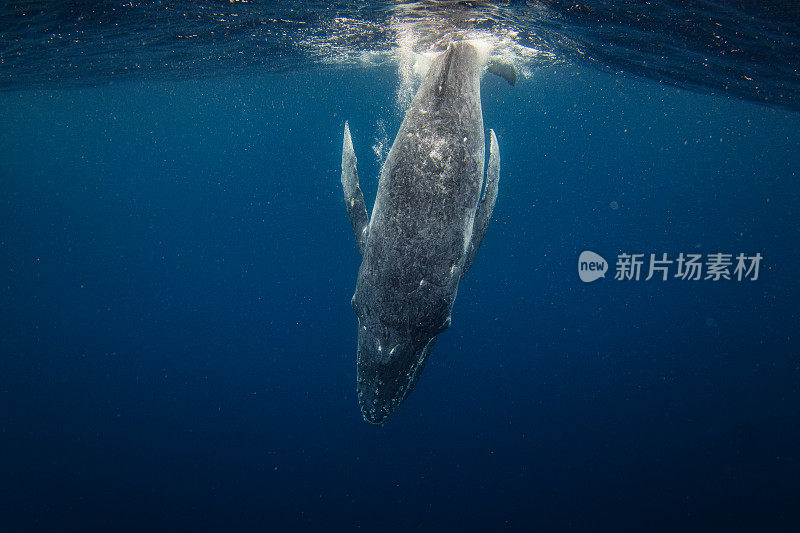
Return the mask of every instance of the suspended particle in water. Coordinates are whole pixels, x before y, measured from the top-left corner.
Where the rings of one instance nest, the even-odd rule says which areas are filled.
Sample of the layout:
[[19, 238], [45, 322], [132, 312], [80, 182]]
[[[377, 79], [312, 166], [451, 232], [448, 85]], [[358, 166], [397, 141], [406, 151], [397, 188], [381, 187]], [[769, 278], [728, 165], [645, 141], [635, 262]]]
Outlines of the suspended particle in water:
[[619, 204], [616, 200], [609, 202], [609, 207], [611, 210], [615, 210], [615, 211], [619, 209]]

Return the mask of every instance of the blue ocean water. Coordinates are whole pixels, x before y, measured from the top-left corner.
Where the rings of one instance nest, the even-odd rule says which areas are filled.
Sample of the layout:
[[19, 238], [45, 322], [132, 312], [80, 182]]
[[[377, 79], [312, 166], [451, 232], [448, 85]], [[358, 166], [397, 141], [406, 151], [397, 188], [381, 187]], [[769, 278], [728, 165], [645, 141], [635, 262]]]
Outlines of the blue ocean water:
[[[180, 81], [149, 77], [103, 84], [36, 87], [0, 92], [0, 377], [0, 527], [4, 530], [389, 530], [459, 528], [467, 530], [794, 530], [799, 523], [800, 417], [797, 263], [800, 145], [796, 110], [711, 95], [567, 61], [540, 66], [514, 87], [488, 74], [481, 85], [485, 126], [497, 132], [502, 160], [499, 195], [492, 222], [472, 270], [461, 284], [450, 329], [442, 334], [416, 389], [383, 427], [363, 422], [355, 392], [356, 318], [349, 305], [360, 260], [344, 208], [339, 184], [342, 125], [349, 120], [368, 207], [374, 199], [381, 162], [371, 147], [393, 137], [403, 116], [396, 104], [398, 73], [392, 65], [337, 69], [312, 67], [279, 73], [242, 73]], [[764, 258], [756, 281], [616, 280], [611, 275], [587, 285], [577, 277], [577, 259], [582, 250], [593, 250], [613, 263], [619, 253], [760, 253]]]

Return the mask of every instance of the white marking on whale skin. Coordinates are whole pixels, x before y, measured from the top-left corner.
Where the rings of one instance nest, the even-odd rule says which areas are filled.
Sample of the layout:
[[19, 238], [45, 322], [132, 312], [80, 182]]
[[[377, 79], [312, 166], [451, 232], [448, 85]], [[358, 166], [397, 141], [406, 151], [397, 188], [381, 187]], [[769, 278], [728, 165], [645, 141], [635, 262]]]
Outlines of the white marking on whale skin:
[[464, 240], [463, 244], [462, 253], [465, 257], [467, 252], [471, 239], [473, 231], [474, 221], [474, 213], [468, 217], [465, 223], [464, 234]]
[[430, 142], [431, 149], [430, 154], [430, 158], [438, 161], [442, 161], [444, 156], [447, 152], [449, 147], [448, 138], [439, 138], [433, 137]]

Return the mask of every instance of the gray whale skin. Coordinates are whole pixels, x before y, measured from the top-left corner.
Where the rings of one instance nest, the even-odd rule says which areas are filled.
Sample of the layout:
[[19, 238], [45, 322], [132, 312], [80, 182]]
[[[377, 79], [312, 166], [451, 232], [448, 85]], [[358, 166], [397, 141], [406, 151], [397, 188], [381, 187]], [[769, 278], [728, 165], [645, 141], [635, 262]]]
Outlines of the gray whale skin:
[[358, 180], [355, 155], [348, 124], [344, 126], [341, 181], [347, 210], [362, 258], [352, 305], [358, 317], [357, 372], [357, 394], [364, 420], [381, 425], [413, 389], [439, 334], [449, 327], [458, 284], [471, 265], [487, 229], [497, 196], [500, 160], [495, 133], [490, 129], [490, 156], [484, 183], [485, 141], [480, 96], [480, 80], [484, 67], [477, 49], [467, 41], [454, 42], [433, 61], [405, 117], [381, 171], [376, 201], [369, 219]]

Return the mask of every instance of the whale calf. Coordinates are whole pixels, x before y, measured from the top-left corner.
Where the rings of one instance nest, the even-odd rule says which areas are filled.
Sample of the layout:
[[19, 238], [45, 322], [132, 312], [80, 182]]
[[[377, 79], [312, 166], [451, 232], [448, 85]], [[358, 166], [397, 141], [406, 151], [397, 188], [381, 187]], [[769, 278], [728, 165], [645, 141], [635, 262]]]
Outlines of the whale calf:
[[348, 123], [344, 127], [341, 179], [346, 207], [362, 259], [352, 303], [358, 319], [357, 370], [357, 395], [364, 420], [374, 424], [383, 424], [414, 387], [439, 334], [449, 327], [459, 282], [471, 266], [485, 233], [497, 198], [500, 161], [498, 143], [493, 130], [489, 130], [490, 152], [484, 188], [485, 138], [480, 96], [480, 80], [485, 64], [477, 48], [468, 41], [453, 42], [432, 63], [409, 108], [383, 166], [371, 217], [368, 216], [358, 179], [356, 159]]

